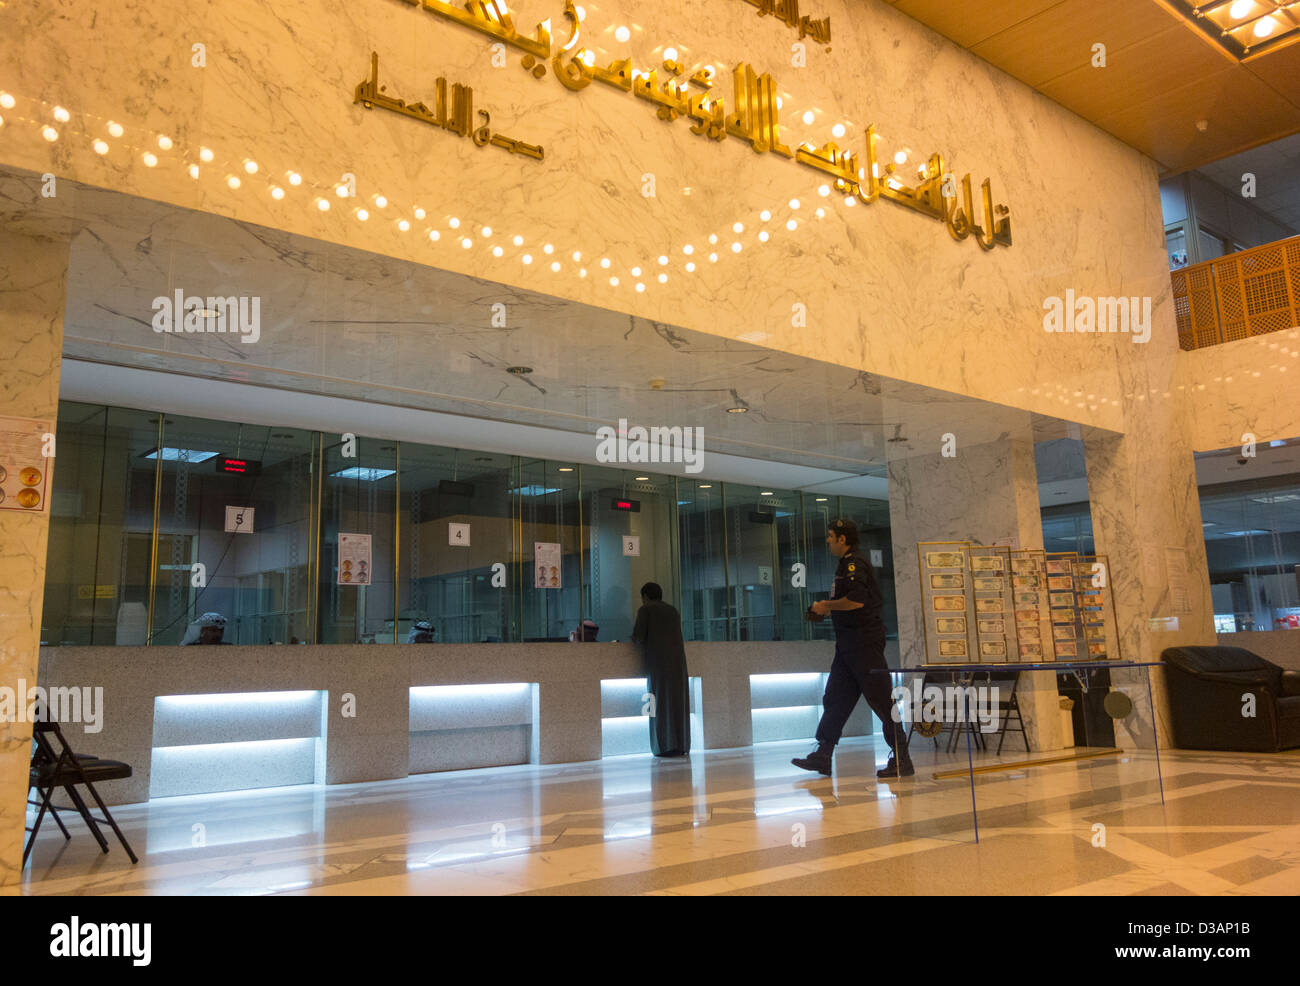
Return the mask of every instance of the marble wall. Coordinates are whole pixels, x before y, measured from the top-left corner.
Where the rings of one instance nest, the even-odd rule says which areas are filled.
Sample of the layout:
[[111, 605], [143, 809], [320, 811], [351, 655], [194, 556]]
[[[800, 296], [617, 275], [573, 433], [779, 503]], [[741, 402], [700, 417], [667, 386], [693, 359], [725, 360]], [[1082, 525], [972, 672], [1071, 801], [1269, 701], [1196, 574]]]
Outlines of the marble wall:
[[1300, 327], [1179, 354], [1176, 388], [1185, 403], [1191, 442], [1197, 452], [1242, 445], [1246, 433], [1253, 434], [1257, 442], [1300, 437]]
[[[1028, 413], [1007, 411], [996, 419], [1004, 430], [996, 439], [965, 444], [971, 432], [964, 420], [955, 416], [945, 422], [940, 418], [910, 435], [906, 451], [892, 455], [889, 464], [891, 538], [898, 605], [900, 658], [903, 666], [925, 666], [924, 611], [920, 590], [917, 542], [924, 540], [958, 540], [986, 544], [1012, 541], [1019, 548], [1043, 548], [1031, 419]], [[1055, 674], [1048, 671], [1022, 674], [1017, 695], [1032, 751], [1048, 751], [1063, 748]]]
[[[68, 243], [37, 239], [0, 230], [0, 417], [56, 419]], [[0, 643], [0, 686], [26, 707], [25, 687], [36, 684], [49, 513], [0, 508]], [[20, 874], [32, 733], [30, 721], [16, 714], [0, 720], [0, 888], [17, 885]], [[53, 459], [46, 470], [53, 472]]]
[[[1123, 436], [1087, 427], [1082, 428], [1095, 550], [1111, 559], [1112, 592], [1124, 658], [1159, 663], [1161, 651], [1170, 646], [1214, 643], [1211, 597], [1190, 429], [1177, 393], [1175, 353], [1151, 359], [1133, 379], [1127, 401], [1130, 428]], [[1154, 669], [1156, 719], [1161, 743], [1170, 742], [1160, 669]]]
[[[882, 158], [906, 153], [905, 176], [937, 150], [957, 177], [990, 178], [996, 199], [1011, 209], [1014, 246], [985, 252], [972, 240], [953, 242], [941, 223], [890, 202], [848, 206], [840, 194], [820, 195], [824, 174], [733, 137], [716, 142], [655, 117], [655, 104], [597, 81], [579, 93], [523, 70], [516, 46], [493, 53], [493, 39], [401, 0], [191, 3], [133, 0], [103, 8], [56, 0], [0, 8], [0, 86], [17, 100], [5, 117], [0, 163], [206, 211], [678, 325], [1117, 430], [1125, 425], [1121, 368], [1175, 343], [1155, 166], [1136, 152], [881, 2], [819, 1], [833, 25], [834, 44], [792, 51], [798, 34], [739, 0], [697, 0], [651, 5], [614, 0], [587, 3], [582, 36], [599, 66], [626, 55], [640, 68], [659, 68], [666, 46], [676, 46], [687, 74], [709, 63], [725, 78], [714, 92], [731, 101], [730, 69], [743, 60], [773, 77], [785, 143], [822, 145], [843, 124], [845, 146], [863, 151], [867, 124], [878, 126]], [[475, 102], [504, 133], [546, 148], [543, 162], [507, 153], [398, 114], [353, 103], [354, 89], [369, 73], [374, 51], [390, 95], [433, 103], [436, 76], [473, 87]], [[1138, 346], [1126, 335], [1056, 335], [1042, 330], [1045, 298], [1081, 295], [1153, 298], [1153, 338]], [[557, 49], [569, 35], [558, 1], [531, 0], [511, 9], [523, 34], [548, 17]], [[332, 189], [347, 175], [355, 176], [360, 200], [337, 199]]]

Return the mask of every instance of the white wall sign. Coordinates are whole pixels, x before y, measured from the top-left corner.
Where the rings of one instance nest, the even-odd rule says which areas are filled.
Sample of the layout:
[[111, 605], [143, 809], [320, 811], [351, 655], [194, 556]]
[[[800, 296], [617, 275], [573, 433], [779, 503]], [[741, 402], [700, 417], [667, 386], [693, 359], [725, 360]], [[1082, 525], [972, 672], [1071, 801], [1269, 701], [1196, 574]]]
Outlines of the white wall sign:
[[35, 513], [46, 512], [50, 486], [50, 473], [53, 461], [47, 454], [45, 435], [53, 435], [53, 424], [46, 420], [12, 417], [0, 417], [0, 509], [24, 510]]
[[470, 546], [470, 525], [463, 523], [449, 523], [448, 528], [449, 545], [454, 546]]
[[878, 568], [883, 568], [883, 549], [870, 549], [870, 560], [873, 567]]
[[255, 533], [254, 524], [255, 508], [226, 505], [225, 510], [225, 533]]
[[356, 533], [340, 533], [338, 537], [338, 562], [337, 585], [369, 585], [372, 579], [371, 535]]
[[759, 584], [764, 586], [768, 586], [772, 585], [773, 575], [772, 567], [768, 566], [758, 566]]
[[561, 544], [556, 543], [534, 542], [534, 564], [535, 588], [552, 589], [562, 588], [562, 578], [561, 574], [562, 562]]
[[640, 540], [639, 536], [631, 535], [625, 535], [622, 539], [622, 555], [628, 557], [640, 557]]

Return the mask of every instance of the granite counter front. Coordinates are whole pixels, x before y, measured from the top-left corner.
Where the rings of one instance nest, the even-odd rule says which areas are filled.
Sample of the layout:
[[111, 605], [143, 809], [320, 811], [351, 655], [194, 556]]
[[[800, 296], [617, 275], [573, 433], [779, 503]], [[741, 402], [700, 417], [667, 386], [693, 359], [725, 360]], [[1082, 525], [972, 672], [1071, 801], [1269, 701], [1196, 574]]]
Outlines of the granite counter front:
[[[105, 785], [105, 800], [118, 805], [163, 796], [297, 783], [345, 783], [404, 777], [410, 773], [511, 763], [554, 763], [590, 760], [638, 748], [636, 680], [644, 678], [639, 651], [629, 643], [477, 644], [168, 647], [54, 647], [41, 650], [39, 686], [77, 690], [84, 699], [81, 723], [64, 727], [74, 750], [125, 761], [135, 769], [133, 778]], [[741, 747], [757, 741], [811, 736], [834, 646], [827, 641], [687, 643], [694, 735], [707, 749]], [[861, 702], [845, 735], [870, 733], [872, 720]], [[897, 642], [889, 641], [886, 658], [897, 660]]]

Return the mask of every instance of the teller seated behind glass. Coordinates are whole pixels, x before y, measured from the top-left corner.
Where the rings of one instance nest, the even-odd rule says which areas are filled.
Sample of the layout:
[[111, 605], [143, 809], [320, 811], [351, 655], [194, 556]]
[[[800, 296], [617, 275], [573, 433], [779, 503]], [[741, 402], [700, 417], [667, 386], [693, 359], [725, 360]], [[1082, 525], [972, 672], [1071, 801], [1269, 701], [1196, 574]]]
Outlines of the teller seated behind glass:
[[411, 627], [408, 633], [407, 643], [431, 643], [435, 642], [434, 636], [435, 632], [431, 623], [427, 620], [422, 619], [415, 622]]
[[223, 639], [226, 620], [219, 612], [209, 612], [190, 623], [181, 642], [181, 646], [192, 645], [230, 645]]

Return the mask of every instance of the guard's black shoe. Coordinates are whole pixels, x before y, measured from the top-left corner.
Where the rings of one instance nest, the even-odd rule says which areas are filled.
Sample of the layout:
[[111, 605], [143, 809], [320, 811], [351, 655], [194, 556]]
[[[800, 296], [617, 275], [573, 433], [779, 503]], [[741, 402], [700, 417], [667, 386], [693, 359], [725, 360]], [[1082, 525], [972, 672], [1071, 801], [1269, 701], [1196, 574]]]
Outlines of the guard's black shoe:
[[792, 764], [802, 769], [816, 772], [828, 776], [832, 775], [832, 758], [830, 754], [819, 749], [804, 758], [792, 758]]
[[885, 766], [877, 771], [877, 778], [884, 779], [914, 776], [915, 770], [910, 758], [903, 761], [900, 765], [892, 754]]

